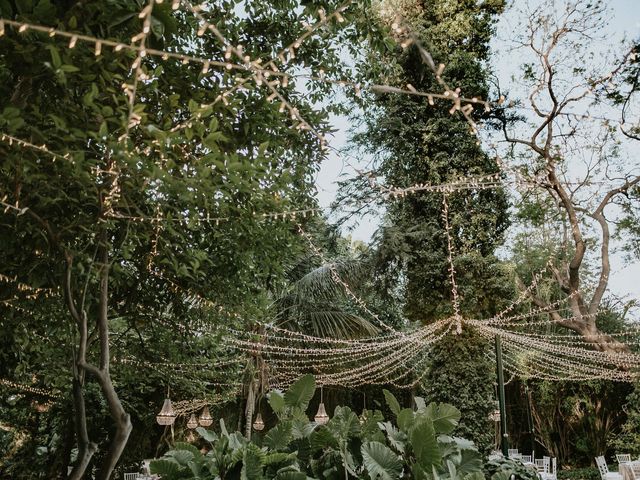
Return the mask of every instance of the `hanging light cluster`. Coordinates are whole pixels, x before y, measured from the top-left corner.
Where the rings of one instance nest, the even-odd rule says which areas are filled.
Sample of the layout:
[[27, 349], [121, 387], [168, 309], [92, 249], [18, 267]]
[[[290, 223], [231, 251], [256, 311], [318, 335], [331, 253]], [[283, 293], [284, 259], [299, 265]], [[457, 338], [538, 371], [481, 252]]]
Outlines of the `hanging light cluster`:
[[213, 418], [210, 414], [208, 406], [205, 406], [200, 416], [198, 421], [201, 426], [206, 427], [210, 426], [213, 422]]
[[[156, 420], [159, 425], [168, 426], [174, 424], [177, 416], [169, 397], [169, 393], [167, 393], [167, 398], [165, 398], [161, 411], [156, 416]], [[195, 429], [199, 425], [205, 427], [211, 426], [213, 422], [213, 418], [210, 413], [207, 405], [205, 405], [198, 419], [193, 412], [186, 424], [187, 428], [191, 430]]]
[[156, 417], [156, 422], [160, 425], [166, 426], [174, 424], [176, 418], [176, 414], [172, 407], [171, 400], [167, 397], [164, 401], [163, 406], [160, 412]]
[[262, 418], [261, 413], [258, 413], [253, 424], [253, 429], [257, 431], [261, 431], [265, 428], [265, 424]]
[[191, 415], [186, 425], [188, 429], [195, 429], [198, 425], [198, 421], [193, 413]]
[[322, 425], [328, 423], [329, 417], [326, 411], [325, 406], [323, 402], [323, 388], [321, 385], [321, 394], [320, 403], [316, 414], [314, 420], [317, 424]]

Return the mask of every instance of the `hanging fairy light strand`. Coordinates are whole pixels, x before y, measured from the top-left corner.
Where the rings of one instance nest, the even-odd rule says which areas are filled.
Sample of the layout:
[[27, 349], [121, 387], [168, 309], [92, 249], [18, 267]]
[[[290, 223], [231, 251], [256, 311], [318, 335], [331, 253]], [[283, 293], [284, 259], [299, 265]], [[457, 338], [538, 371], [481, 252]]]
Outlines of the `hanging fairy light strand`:
[[[254, 354], [258, 352], [269, 359], [277, 381], [285, 384], [306, 371], [316, 371], [321, 385], [357, 386], [369, 383], [404, 386], [413, 385], [422, 377], [414, 373], [426, 363], [431, 346], [453, 329], [460, 334], [463, 320], [486, 337], [498, 335], [505, 338], [506, 364], [519, 374], [530, 373], [527, 362], [549, 378], [611, 378], [628, 380], [634, 377], [628, 369], [640, 367], [640, 357], [631, 353], [598, 352], [584, 348], [587, 342], [530, 336], [506, 330], [512, 326], [523, 327], [518, 321], [547, 313], [559, 304], [517, 315], [508, 316], [524, 299], [519, 297], [514, 303], [488, 321], [464, 319], [461, 313], [448, 214], [447, 195], [459, 189], [504, 188], [503, 174], [509, 169], [504, 168], [498, 173], [476, 178], [462, 178], [446, 184], [434, 185], [419, 184], [407, 187], [380, 187], [383, 193], [392, 199], [419, 192], [443, 192], [443, 219], [447, 241], [449, 271], [454, 316], [408, 332], [397, 332], [380, 320], [340, 277], [333, 266], [331, 271], [333, 279], [343, 286], [348, 296], [386, 330], [386, 334], [371, 338], [344, 341], [304, 335], [284, 330], [266, 329], [264, 334], [238, 332], [226, 341], [238, 351]], [[202, 14], [203, 8], [182, 0], [173, 1], [174, 9], [184, 4], [200, 21], [199, 36], [210, 30], [224, 48], [224, 63], [217, 60], [146, 48], [154, 0], [140, 11], [143, 28], [128, 44], [11, 20], [1, 20], [1, 36], [5, 24], [17, 28], [19, 34], [32, 31], [69, 39], [68, 48], [73, 50], [79, 41], [93, 43], [95, 56], [101, 55], [103, 46], [136, 53], [132, 65], [133, 83], [122, 85], [129, 102], [129, 114], [122, 141], [128, 137], [129, 131], [140, 124], [142, 118], [134, 111], [137, 84], [146, 78], [142, 67], [143, 59], [148, 55], [156, 55], [165, 60], [172, 58], [187, 63], [201, 63], [204, 74], [212, 67], [248, 73], [257, 86], [263, 86], [269, 93], [268, 100], [280, 102], [282, 112], [287, 112], [295, 129], [311, 132], [326, 147], [326, 138], [303, 118], [298, 109], [281, 92], [292, 78], [307, 78], [359, 89], [369, 88], [371, 92], [422, 96], [431, 104], [437, 99], [452, 102], [451, 113], [461, 112], [475, 136], [479, 130], [471, 115], [476, 105], [490, 109], [490, 102], [462, 96], [459, 88], [452, 89], [442, 77], [446, 65], [437, 65], [413, 33], [396, 22], [391, 28], [403, 38], [402, 47], [415, 46], [442, 88], [444, 93], [419, 92], [412, 86], [362, 85], [351, 82], [304, 74], [298, 76], [279, 71], [277, 64], [295, 59], [295, 51], [319, 29], [330, 21], [340, 22], [348, 1], [330, 14], [319, 10], [320, 21], [305, 32], [274, 59], [264, 64], [249, 57], [241, 46], [230, 43], [216, 26], [207, 22]], [[0, 141], [48, 154], [55, 160], [71, 160], [69, 154], [61, 155], [51, 151], [46, 145], [38, 145], [6, 135], [0, 135]], [[110, 208], [108, 216], [136, 221], [169, 221], [158, 210], [155, 217], [127, 217]], [[254, 214], [266, 218], [294, 218], [299, 213], [305, 215], [322, 209], [307, 209], [290, 212]], [[227, 314], [226, 309], [188, 291], [197, 305], [211, 307]], [[524, 177], [512, 168], [518, 186], [537, 186], [537, 180]], [[116, 200], [118, 195], [117, 168], [113, 165], [104, 173], [114, 175], [111, 197]], [[328, 263], [313, 241], [300, 227], [300, 233], [307, 238], [313, 251]], [[168, 397], [166, 421], [175, 422], [175, 412]], [[5, 202], [2, 206], [21, 215], [25, 210]], [[150, 368], [168, 368], [172, 365], [139, 363]], [[167, 280], [150, 261], [149, 269]], [[203, 221], [218, 223], [224, 219], [207, 217]], [[169, 280], [175, 291], [187, 292]], [[157, 236], [152, 251], [152, 260], [157, 251]], [[539, 278], [535, 277], [529, 288], [535, 289]], [[245, 78], [226, 92], [246, 83]], [[122, 362], [136, 365], [136, 360]], [[183, 363], [178, 368], [189, 368]], [[236, 56], [238, 63], [230, 61]], [[240, 314], [230, 313], [238, 319]]]
[[456, 275], [453, 257], [453, 247], [451, 235], [451, 231], [449, 221], [449, 209], [448, 204], [447, 195], [445, 192], [442, 199], [442, 217], [447, 245], [447, 256], [449, 279], [451, 287], [451, 300], [456, 327], [455, 328], [456, 334], [462, 334], [462, 317], [460, 311], [460, 305], [458, 288], [456, 280]]

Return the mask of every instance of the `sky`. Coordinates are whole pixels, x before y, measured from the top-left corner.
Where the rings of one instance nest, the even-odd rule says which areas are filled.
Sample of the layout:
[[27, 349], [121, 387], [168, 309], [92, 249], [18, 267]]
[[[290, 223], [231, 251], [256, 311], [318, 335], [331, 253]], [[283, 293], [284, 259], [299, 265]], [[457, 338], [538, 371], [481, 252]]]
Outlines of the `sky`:
[[[501, 84], [508, 85], [511, 77], [519, 74], [517, 67], [520, 62], [513, 58], [513, 54], [506, 52], [510, 44], [510, 38], [519, 20], [519, 9], [524, 6], [526, 0], [509, 1], [509, 7], [498, 23], [497, 34], [492, 46], [494, 52], [492, 64]], [[623, 37], [632, 38], [640, 38], [640, 0], [607, 0], [610, 14], [610, 21], [603, 33], [607, 36], [607, 45], [616, 45]], [[611, 293], [627, 300], [640, 299], [640, 261], [628, 261], [622, 253], [614, 253], [611, 258], [612, 268], [610, 287]], [[344, 165], [343, 161], [337, 154], [332, 154], [323, 164], [317, 177], [318, 199], [322, 207], [328, 207], [335, 197], [337, 186], [336, 182], [345, 174], [350, 175], [354, 173], [352, 168]], [[350, 224], [350, 231], [342, 232], [351, 235], [354, 240], [369, 242], [379, 224], [379, 218], [368, 216]], [[338, 150], [348, 144], [350, 122], [346, 117], [333, 117], [333, 125], [337, 130], [329, 143]], [[358, 163], [350, 157], [349, 162], [356, 167], [364, 165], [371, 159], [364, 157]], [[538, 0], [532, 0], [529, 4], [536, 4]]]

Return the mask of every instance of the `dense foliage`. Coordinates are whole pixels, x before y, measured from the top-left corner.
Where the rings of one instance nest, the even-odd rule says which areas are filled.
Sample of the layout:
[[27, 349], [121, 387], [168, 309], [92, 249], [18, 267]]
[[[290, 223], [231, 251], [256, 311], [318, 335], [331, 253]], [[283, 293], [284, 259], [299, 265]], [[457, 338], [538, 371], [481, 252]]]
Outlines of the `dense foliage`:
[[[3, 404], [3, 446], [13, 454], [2, 458], [2, 468], [15, 478], [26, 475], [24, 466], [38, 451], [43, 464], [37, 473], [48, 478], [66, 474], [66, 467], [77, 458], [75, 478], [103, 463], [99, 476], [109, 476], [133, 428], [131, 459], [152, 455], [161, 440], [152, 419], [167, 382], [185, 398], [208, 397], [211, 404], [235, 397], [240, 376], [237, 364], [226, 369], [224, 376], [201, 367], [213, 358], [226, 359], [216, 326], [250, 328], [250, 318], [261, 318], [269, 309], [271, 293], [284, 286], [290, 255], [305, 248], [292, 221], [264, 221], [262, 214], [315, 207], [313, 175], [325, 154], [313, 133], [299, 129], [249, 74], [220, 69], [205, 72], [201, 63], [141, 54], [136, 48], [115, 49], [103, 44], [99, 56], [93, 43], [34, 30], [19, 31], [4, 26], [0, 46], [0, 125], [3, 133], [21, 140], [1, 143], [0, 190], [3, 211], [0, 230], [3, 293], [0, 322], [3, 331], [0, 376], [28, 387], [42, 387], [56, 398], [28, 393]], [[299, 8], [298, 2], [246, 2], [244, 13], [233, 9], [234, 2], [219, 1], [207, 12], [197, 14], [185, 7], [173, 11], [170, 2], [151, 4], [146, 18], [140, 2], [41, 2], [0, 3], [3, 18], [30, 22], [128, 45], [149, 21], [147, 36], [133, 45], [225, 61], [225, 46], [212, 35], [199, 36], [199, 17], [223, 26], [227, 41], [245, 45], [245, 53], [256, 58], [274, 55], [305, 31], [301, 22], [314, 20], [319, 6], [336, 8], [331, 2], [313, 2]], [[323, 68], [327, 76], [338, 75], [337, 51], [321, 37], [297, 51], [296, 60], [282, 66], [283, 72], [301, 65]], [[317, 133], [327, 133], [327, 112], [312, 105], [323, 94], [321, 85], [304, 97], [291, 85], [280, 90]], [[31, 405], [55, 399], [56, 407], [36, 413]], [[52, 430], [40, 428], [51, 419]], [[231, 88], [236, 94], [219, 99]], [[335, 20], [327, 29], [338, 30]]]
[[483, 468], [485, 478], [492, 480], [506, 479], [513, 480], [534, 480], [538, 478], [538, 474], [534, 467], [530, 466], [525, 466], [521, 461], [504, 458], [497, 458], [486, 461]]
[[268, 431], [255, 435], [253, 441], [249, 441], [237, 432], [229, 434], [223, 421], [220, 435], [204, 429], [197, 430], [209, 445], [204, 456], [194, 445], [178, 444], [161, 459], [151, 463], [151, 470], [168, 480], [193, 478], [208, 479], [257, 479], [301, 480], [309, 478], [332, 480], [353, 478], [390, 480], [396, 478], [431, 479], [435, 474], [439, 478], [453, 480], [483, 480], [481, 456], [470, 441], [450, 436], [460, 418], [460, 412], [451, 405], [434, 403], [426, 405], [421, 398], [416, 398], [417, 409], [402, 408], [396, 398], [389, 392], [384, 393], [396, 421], [385, 420], [379, 411], [366, 411], [359, 417], [348, 407], [337, 407], [332, 417], [326, 425], [318, 425], [308, 420], [306, 410], [315, 390], [314, 377], [307, 376], [300, 379], [284, 394], [274, 391], [269, 394], [269, 404], [278, 418], [278, 423]]

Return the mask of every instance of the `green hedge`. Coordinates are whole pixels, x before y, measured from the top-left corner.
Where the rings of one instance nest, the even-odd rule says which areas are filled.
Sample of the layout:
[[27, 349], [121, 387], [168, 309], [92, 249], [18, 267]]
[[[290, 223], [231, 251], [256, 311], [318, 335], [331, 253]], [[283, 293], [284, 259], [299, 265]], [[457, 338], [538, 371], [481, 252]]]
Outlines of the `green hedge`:
[[[557, 473], [558, 480], [601, 480], [601, 477], [599, 471], [596, 467], [589, 467], [585, 468], [579, 468], [564, 470], [559, 470]], [[615, 470], [615, 468], [610, 468], [610, 470]]]

